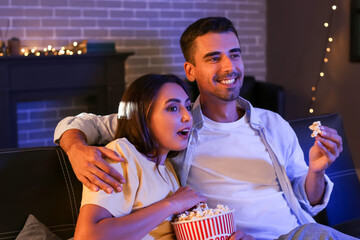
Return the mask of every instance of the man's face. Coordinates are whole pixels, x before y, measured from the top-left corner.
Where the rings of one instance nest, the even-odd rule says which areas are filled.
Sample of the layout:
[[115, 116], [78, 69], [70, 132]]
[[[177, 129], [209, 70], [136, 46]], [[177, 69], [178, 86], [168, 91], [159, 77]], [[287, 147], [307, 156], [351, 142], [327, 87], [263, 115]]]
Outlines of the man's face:
[[187, 76], [190, 81], [196, 80], [200, 91], [202, 102], [215, 101], [232, 101], [237, 99], [243, 82], [244, 68], [239, 42], [236, 36], [233, 32], [219, 33], [214, 33], [210, 32], [195, 39], [194, 64], [189, 63], [185, 63], [185, 69]]

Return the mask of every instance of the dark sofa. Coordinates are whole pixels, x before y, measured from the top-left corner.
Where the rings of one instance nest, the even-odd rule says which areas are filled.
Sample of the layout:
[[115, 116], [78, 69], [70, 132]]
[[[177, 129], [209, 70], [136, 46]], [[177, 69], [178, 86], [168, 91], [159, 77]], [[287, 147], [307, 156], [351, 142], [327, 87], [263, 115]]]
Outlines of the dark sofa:
[[[53, 233], [62, 239], [67, 239], [73, 236], [75, 226], [80, 206], [82, 186], [76, 178], [66, 155], [60, 147], [40, 147], [36, 148], [10, 149], [0, 149], [0, 190], [1, 194], [0, 207], [0, 240], [9, 239], [15, 239], [24, 228], [23, 232], [28, 229], [23, 227], [29, 214], [33, 215]], [[340, 116], [335, 114], [314, 117], [295, 120], [289, 122], [296, 132], [307, 159], [307, 153], [314, 140], [310, 137], [311, 131], [307, 128], [314, 120], [321, 120], [323, 124], [337, 129], [344, 141], [344, 151], [332, 166], [328, 169], [327, 173], [335, 185], [328, 207], [316, 217], [318, 222], [334, 227], [353, 236], [360, 236], [360, 185], [346, 140]], [[255, 106], [267, 108], [266, 104], [272, 101], [272, 110], [279, 112], [283, 115], [284, 99], [284, 92], [281, 87], [267, 83], [258, 82], [251, 78], [247, 78], [241, 93], [250, 98], [250, 101], [256, 102]], [[254, 88], [262, 92], [264, 88], [271, 89], [257, 99], [258, 94], [253, 94]], [[33, 226], [32, 231], [37, 230]]]
[[67, 239], [73, 236], [75, 226], [80, 206], [82, 187], [81, 183], [76, 179], [69, 161], [66, 155], [60, 147], [38, 147], [36, 148], [24, 148], [4, 150], [0, 150], [0, 189], [1, 193], [0, 208], [1, 215], [0, 222], [0, 239], [15, 239], [22, 229], [29, 214], [33, 215], [41, 222], [52, 232], [63, 239]]
[[[0, 221], [0, 239], [15, 239], [23, 227], [28, 215], [32, 214], [52, 232], [63, 239], [72, 238], [80, 205], [82, 186], [76, 178], [66, 155], [60, 147], [38, 147], [40, 148], [6, 149], [0, 150], [0, 190], [1, 194], [0, 207], [1, 216]], [[356, 174], [343, 130], [340, 116], [336, 114], [332, 114], [296, 120], [290, 122], [298, 136], [301, 146], [306, 154], [314, 141], [310, 136], [311, 131], [307, 127], [315, 120], [321, 120], [323, 124], [336, 128], [343, 137], [344, 143], [344, 150], [334, 164], [328, 169], [327, 174], [335, 184], [331, 199], [327, 208], [316, 217], [318, 222], [331, 226], [355, 236], [360, 236], [360, 184]]]

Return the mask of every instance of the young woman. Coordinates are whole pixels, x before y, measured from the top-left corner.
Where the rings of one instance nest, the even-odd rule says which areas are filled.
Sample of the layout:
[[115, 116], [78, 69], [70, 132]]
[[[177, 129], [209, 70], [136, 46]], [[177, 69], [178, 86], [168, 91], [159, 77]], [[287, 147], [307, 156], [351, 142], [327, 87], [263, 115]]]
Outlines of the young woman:
[[145, 75], [132, 83], [126, 91], [119, 106], [118, 123], [115, 140], [107, 145], [107, 148], [114, 150], [124, 158], [125, 162], [112, 162], [113, 167], [126, 178], [126, 182], [123, 186], [123, 191], [109, 194], [102, 191], [94, 192], [83, 186], [82, 204], [75, 232], [75, 239], [176, 239], [170, 221], [173, 214], [182, 212], [207, 199], [189, 188], [179, 188], [178, 181], [174, 170], [166, 158], [175, 156], [180, 151], [186, 148], [192, 125], [191, 104], [186, 87], [182, 80], [173, 75]]

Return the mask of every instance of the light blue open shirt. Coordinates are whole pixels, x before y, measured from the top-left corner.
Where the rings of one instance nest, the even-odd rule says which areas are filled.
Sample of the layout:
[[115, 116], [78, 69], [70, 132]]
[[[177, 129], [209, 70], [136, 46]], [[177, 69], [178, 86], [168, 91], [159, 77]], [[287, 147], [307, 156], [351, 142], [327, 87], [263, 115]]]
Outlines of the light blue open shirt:
[[[247, 101], [239, 96], [238, 103], [246, 112], [247, 119], [253, 129], [259, 133], [270, 155], [281, 189], [290, 208], [297, 218], [300, 225], [311, 222], [315, 222], [312, 217], [325, 208], [328, 203], [333, 186], [334, 185], [325, 174], [326, 188], [322, 203], [312, 207], [307, 198], [305, 190], [305, 183], [308, 167], [305, 162], [303, 152], [299, 144], [295, 133], [288, 123], [276, 113], [263, 109], [255, 108]], [[68, 117], [62, 120], [56, 128], [53, 141], [57, 143], [61, 136], [66, 130], [73, 129], [77, 129], [83, 132], [86, 136], [88, 145], [101, 144], [105, 144], [113, 140], [115, 133], [117, 122], [117, 114], [113, 114], [105, 116], [99, 116], [92, 114], [82, 113], [74, 117]], [[191, 165], [194, 158], [194, 150], [197, 144], [198, 132], [203, 127], [203, 121], [199, 97], [194, 104], [193, 111], [194, 124], [187, 148], [178, 157], [174, 158], [172, 162], [181, 182], [182, 187], [186, 185]]]

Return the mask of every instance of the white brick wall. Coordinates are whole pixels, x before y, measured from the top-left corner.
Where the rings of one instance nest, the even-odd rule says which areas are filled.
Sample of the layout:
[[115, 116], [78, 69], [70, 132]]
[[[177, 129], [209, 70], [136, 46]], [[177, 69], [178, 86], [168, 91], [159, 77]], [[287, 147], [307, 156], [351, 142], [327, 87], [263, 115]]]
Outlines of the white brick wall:
[[14, 37], [20, 38], [23, 46], [43, 48], [50, 44], [58, 48], [74, 41], [89, 40], [116, 42], [117, 50], [122, 51], [134, 51], [135, 55], [128, 59], [126, 67], [126, 80], [128, 84], [138, 76], [148, 73], [173, 73], [183, 77], [183, 59], [178, 42], [182, 32], [189, 24], [199, 18], [210, 16], [225, 16], [232, 20], [239, 31], [245, 64], [246, 75], [252, 75], [261, 81], [266, 79], [266, 0], [260, 0], [0, 0], [0, 28], [4, 31], [8, 19], [10, 23], [10, 28], [7, 35], [7, 39]]

